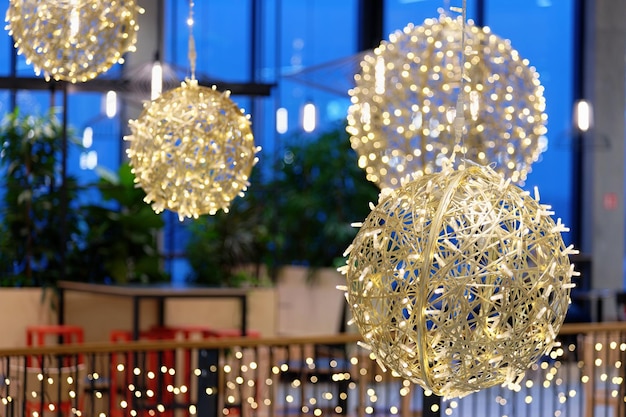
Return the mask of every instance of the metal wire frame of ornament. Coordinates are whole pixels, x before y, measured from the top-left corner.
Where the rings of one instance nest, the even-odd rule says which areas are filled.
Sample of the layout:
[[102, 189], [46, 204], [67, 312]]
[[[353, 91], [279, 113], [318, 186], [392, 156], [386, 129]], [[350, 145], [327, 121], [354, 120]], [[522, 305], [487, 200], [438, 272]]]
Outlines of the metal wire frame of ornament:
[[166, 92], [154, 101], [147, 104], [139, 118], [129, 122], [132, 134], [124, 138], [131, 143], [127, 152], [137, 182], [146, 193], [145, 201], [158, 213], [166, 209], [177, 212], [181, 220], [188, 216], [196, 218], [203, 214], [214, 214], [220, 209], [226, 211], [234, 198], [244, 193], [249, 185], [249, 176], [258, 159], [255, 154], [260, 150], [254, 144], [249, 118], [229, 97], [229, 92], [220, 92], [213, 88], [199, 86], [196, 80], [188, 80], [179, 87]]
[[353, 314], [353, 321], [364, 338], [363, 344], [373, 352], [382, 367], [443, 397], [460, 397], [484, 388], [500, 384], [514, 388], [521, 380], [526, 369], [552, 347], [568, 308], [572, 276], [577, 275], [568, 257], [578, 251], [564, 245], [561, 234], [568, 230], [559, 220], [553, 221], [551, 207], [539, 203], [538, 191], [534, 198], [487, 166], [464, 165], [465, 169], [455, 170], [448, 165], [442, 172], [415, 177], [397, 190], [383, 189], [379, 202], [360, 226], [358, 234], [346, 252], [347, 264], [340, 269], [347, 277], [346, 297]]
[[[538, 74], [509, 42], [492, 33], [488, 27], [479, 27], [442, 13], [438, 19], [428, 19], [420, 26], [409, 25], [393, 34], [370, 54], [365, 55], [355, 76], [355, 86], [350, 91], [351, 104], [347, 117], [351, 144], [359, 156], [359, 166], [365, 170], [368, 179], [383, 188], [398, 188], [402, 178], [411, 173], [426, 174], [440, 170], [443, 161], [455, 152], [480, 164], [497, 163], [496, 170], [515, 183], [523, 184], [533, 164], [546, 147], [546, 126], [545, 101]], [[465, 119], [472, 122], [466, 127], [464, 143], [460, 146], [450, 125], [456, 114], [455, 104], [460, 92], [466, 97], [463, 109]]]
[[115, 0], [104, 2], [97, 0], [68, 1], [10, 0], [6, 15], [7, 29], [14, 40], [14, 44], [20, 54], [24, 55], [28, 64], [32, 63], [37, 74], [42, 72], [47, 81], [51, 78], [75, 83], [88, 81], [109, 70], [113, 65], [124, 62], [124, 53], [135, 52], [138, 28], [137, 17], [145, 11], [133, 0], [123, 1]]
[[158, 213], [166, 209], [176, 212], [181, 221], [188, 217], [196, 218], [204, 214], [214, 215], [219, 209], [227, 212], [233, 199], [242, 195], [247, 189], [252, 168], [258, 161], [256, 155], [261, 149], [255, 146], [249, 116], [231, 100], [229, 91], [219, 92], [215, 86], [211, 88], [199, 85], [195, 77], [196, 49], [192, 31], [194, 1], [190, 0], [188, 22], [189, 28], [189, 57], [191, 77], [182, 82], [180, 87], [167, 91], [151, 102], [146, 102], [143, 111], [138, 119], [128, 122], [132, 133], [123, 139], [130, 142], [127, 152], [136, 181], [146, 193], [144, 200]]

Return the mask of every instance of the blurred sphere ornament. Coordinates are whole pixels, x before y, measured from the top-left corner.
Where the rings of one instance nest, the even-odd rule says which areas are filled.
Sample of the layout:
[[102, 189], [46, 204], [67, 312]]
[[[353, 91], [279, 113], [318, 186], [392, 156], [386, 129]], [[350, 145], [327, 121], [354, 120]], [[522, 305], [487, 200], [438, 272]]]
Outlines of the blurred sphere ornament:
[[[401, 178], [413, 173], [420, 175], [439, 171], [443, 160], [455, 151], [480, 164], [497, 163], [497, 170], [515, 183], [523, 183], [535, 161], [546, 146], [546, 126], [545, 101], [537, 72], [511, 46], [509, 41], [492, 34], [488, 28], [476, 27], [471, 21], [464, 25], [462, 19], [441, 14], [439, 19], [428, 19], [420, 26], [410, 25], [395, 33], [361, 61], [361, 72], [355, 75], [355, 87], [349, 91], [351, 98], [347, 130], [351, 137], [351, 144], [359, 156], [359, 166], [365, 169], [367, 178], [382, 188], [399, 188]], [[462, 148], [457, 144], [451, 124], [456, 114], [455, 105], [461, 89], [463, 67], [465, 76], [463, 87], [465, 99], [464, 116], [469, 123]], [[465, 33], [465, 59], [462, 60], [462, 33]]]
[[486, 166], [472, 165], [456, 170], [447, 165], [442, 172], [415, 177], [396, 190], [384, 189], [379, 202], [365, 220], [347, 253], [350, 257], [341, 271], [347, 275], [346, 296], [364, 343], [375, 354], [380, 365], [438, 395], [455, 398], [498, 384], [516, 388], [525, 371], [552, 347], [568, 309], [572, 275], [577, 275], [567, 256], [578, 251], [565, 246], [560, 233], [569, 230], [559, 221], [553, 222], [549, 206], [539, 204], [538, 200]]
[[158, 214], [165, 209], [177, 212], [181, 221], [186, 217], [197, 217], [202, 214], [215, 214], [219, 209], [227, 211], [232, 200], [238, 195], [242, 195], [249, 185], [249, 176], [253, 166], [258, 160], [255, 155], [260, 149], [255, 147], [249, 119], [229, 97], [229, 91], [222, 93], [213, 88], [199, 86], [196, 79], [188, 79], [177, 88], [165, 92], [153, 101], [147, 103], [139, 118], [129, 122], [132, 134], [123, 138], [131, 143], [127, 151], [137, 184], [146, 192], [145, 200]]
[[51, 1], [29, 0], [11, 0], [6, 15], [7, 27], [19, 54], [24, 54], [27, 63], [32, 63], [38, 75], [42, 71], [46, 79], [65, 80], [73, 83], [88, 81], [109, 70], [114, 64], [123, 62], [123, 53], [135, 51], [136, 36], [138, 31], [137, 16], [144, 11], [133, 0], [104, 2], [99, 0], [61, 0]]

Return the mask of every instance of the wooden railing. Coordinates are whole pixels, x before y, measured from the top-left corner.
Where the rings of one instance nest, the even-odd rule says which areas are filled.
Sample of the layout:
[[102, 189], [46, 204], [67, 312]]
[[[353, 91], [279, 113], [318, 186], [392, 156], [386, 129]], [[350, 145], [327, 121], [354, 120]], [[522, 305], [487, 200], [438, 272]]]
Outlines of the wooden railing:
[[620, 417], [626, 415], [624, 404], [624, 361], [626, 357], [626, 323], [565, 324], [560, 334], [560, 345], [527, 372], [525, 379], [517, 391], [496, 387], [459, 399], [445, 400], [425, 394], [419, 387], [383, 372], [356, 343], [360, 337], [355, 334], [308, 338], [231, 339], [85, 344], [0, 350], [0, 416], [42, 416], [69, 415], [103, 417], [132, 416], [256, 416], [329, 415], [372, 416], [427, 416], [590, 417], [595, 416]]

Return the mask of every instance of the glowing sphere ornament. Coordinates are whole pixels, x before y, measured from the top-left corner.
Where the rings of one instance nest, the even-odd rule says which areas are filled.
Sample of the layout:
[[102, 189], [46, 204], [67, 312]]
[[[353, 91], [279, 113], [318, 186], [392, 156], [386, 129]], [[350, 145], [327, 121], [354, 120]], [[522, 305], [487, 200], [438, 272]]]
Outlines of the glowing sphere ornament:
[[568, 309], [572, 275], [577, 275], [567, 256], [576, 252], [571, 246], [565, 247], [561, 234], [568, 230], [561, 222], [552, 220], [549, 206], [543, 205], [489, 167], [469, 165], [458, 171], [445, 166], [442, 172], [416, 177], [396, 190], [384, 189], [379, 201], [365, 220], [347, 253], [349, 257], [346, 265], [340, 269], [347, 277], [346, 296], [364, 343], [375, 354], [380, 365], [438, 395], [456, 397], [498, 384], [516, 387], [527, 368], [552, 347]]
[[[428, 19], [420, 26], [411, 25], [395, 33], [361, 61], [361, 71], [355, 75], [355, 87], [350, 90], [351, 104], [349, 109], [347, 130], [351, 137], [351, 144], [359, 156], [359, 166], [366, 170], [367, 178], [382, 188], [398, 188], [402, 178], [413, 173], [420, 175], [439, 171], [443, 160], [455, 152], [481, 164], [497, 163], [497, 170], [515, 183], [522, 183], [546, 145], [546, 126], [545, 101], [537, 72], [511, 47], [510, 42], [493, 34], [488, 30], [441, 13], [440, 19]], [[463, 149], [458, 145], [450, 125], [456, 114], [455, 105], [461, 89], [463, 71], [463, 92], [465, 97], [464, 116], [470, 125], [465, 134]]]
[[103, 2], [99, 0], [60, 0], [52, 1], [30, 0], [11, 0], [6, 14], [7, 28], [19, 53], [25, 56], [27, 63], [32, 63], [37, 74], [42, 72], [47, 80], [51, 78], [72, 82], [85, 82], [109, 70], [114, 64], [123, 62], [123, 54], [135, 50], [136, 37], [138, 29], [137, 16], [144, 11], [132, 0], [116, 0]]
[[199, 86], [197, 81], [193, 79], [182, 83], [180, 87], [167, 91], [153, 101], [147, 103], [139, 119], [129, 121], [132, 134], [123, 138], [131, 143], [126, 151], [135, 176], [135, 180], [146, 193], [145, 201], [158, 213], [166, 209], [177, 212], [181, 221], [186, 217], [197, 217], [202, 214], [215, 214], [219, 209], [227, 211], [232, 200], [238, 195], [242, 195], [249, 185], [249, 176], [257, 159], [256, 154], [259, 150], [254, 144], [249, 118], [229, 97], [229, 92], [219, 92], [214, 88]]

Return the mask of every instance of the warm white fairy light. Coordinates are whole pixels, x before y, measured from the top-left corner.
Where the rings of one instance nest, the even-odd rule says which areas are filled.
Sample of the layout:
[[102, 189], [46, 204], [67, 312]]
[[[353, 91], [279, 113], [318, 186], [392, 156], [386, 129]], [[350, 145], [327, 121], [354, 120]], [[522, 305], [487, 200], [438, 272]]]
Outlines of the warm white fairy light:
[[364, 222], [346, 254], [350, 256], [342, 270], [347, 276], [346, 295], [356, 324], [364, 339], [363, 346], [372, 350], [381, 366], [439, 395], [457, 397], [497, 384], [516, 385], [527, 368], [552, 347], [568, 308], [572, 277], [575, 273], [568, 256], [577, 252], [571, 247], [565, 247], [560, 233], [568, 230], [561, 222], [552, 220], [550, 207], [539, 203], [538, 192], [534, 198], [488, 167], [471, 164], [458, 171], [446, 165], [442, 172], [416, 177], [397, 190], [386, 189]]
[[[181, 220], [187, 217], [198, 217], [203, 214], [214, 214], [219, 210], [227, 211], [233, 199], [244, 193], [249, 185], [249, 176], [258, 159], [255, 154], [261, 149], [255, 146], [249, 118], [230, 98], [230, 91], [218, 92], [215, 86], [211, 88], [200, 86], [195, 78], [195, 44], [190, 34], [189, 43], [189, 57], [192, 77], [183, 82], [180, 87], [165, 92], [152, 101], [147, 103], [138, 119], [129, 122], [132, 134], [123, 138], [130, 142], [127, 152], [136, 181], [146, 193], [145, 201], [158, 213], [166, 209], [176, 212]], [[187, 21], [191, 28], [193, 24], [193, 2], [190, 2], [190, 15]]]
[[[488, 27], [480, 28], [471, 23], [442, 14], [439, 19], [428, 19], [420, 26], [411, 25], [393, 34], [362, 61], [360, 72], [355, 75], [355, 87], [350, 91], [351, 101], [348, 117], [348, 131], [351, 136], [351, 144], [359, 156], [359, 166], [365, 170], [368, 179], [381, 187], [399, 188], [401, 179], [410, 173], [426, 174], [439, 171], [444, 159], [449, 158], [455, 150], [469, 159], [481, 164], [497, 163], [495, 170], [516, 183], [522, 183], [545, 146], [546, 123], [545, 104], [542, 87], [535, 69], [512, 48], [510, 42], [491, 33]], [[462, 112], [467, 123], [463, 145], [459, 144], [451, 121], [456, 115], [456, 104], [462, 86], [465, 99]], [[461, 78], [462, 67], [465, 77]]]
[[88, 81], [107, 71], [116, 63], [122, 63], [124, 54], [135, 50], [136, 39], [138, 30], [137, 15], [144, 12], [133, 0], [123, 1], [115, 0], [104, 2], [97, 0], [65, 0], [51, 1], [29, 0], [10, 0], [6, 16], [7, 28], [19, 53], [25, 56], [27, 63], [32, 63], [38, 75], [42, 71], [46, 79], [65, 80], [73, 83]]

